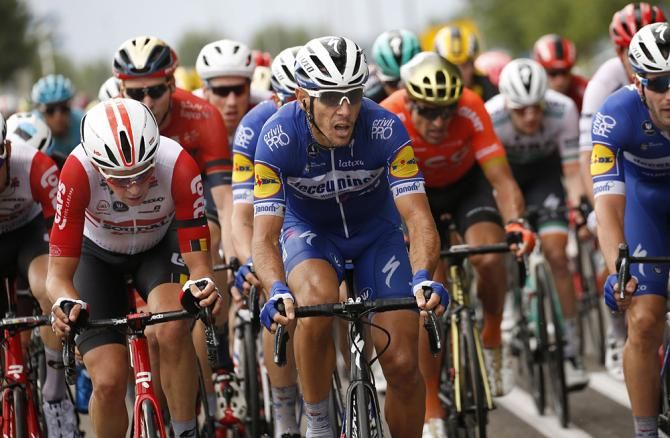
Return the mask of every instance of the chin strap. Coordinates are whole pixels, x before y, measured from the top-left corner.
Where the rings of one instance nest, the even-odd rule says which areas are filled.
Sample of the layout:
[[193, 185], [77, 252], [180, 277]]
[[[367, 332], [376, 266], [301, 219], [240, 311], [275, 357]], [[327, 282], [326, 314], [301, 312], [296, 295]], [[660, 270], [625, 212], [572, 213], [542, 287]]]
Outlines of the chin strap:
[[[310, 102], [308, 112], [306, 109], [306, 115], [309, 122], [331, 145], [323, 145], [316, 143], [325, 148], [330, 149], [338, 147], [320, 128], [317, 124], [314, 115], [314, 97], [310, 96]], [[351, 138], [350, 138], [347, 143], [351, 143]], [[352, 134], [353, 137], [353, 131]]]

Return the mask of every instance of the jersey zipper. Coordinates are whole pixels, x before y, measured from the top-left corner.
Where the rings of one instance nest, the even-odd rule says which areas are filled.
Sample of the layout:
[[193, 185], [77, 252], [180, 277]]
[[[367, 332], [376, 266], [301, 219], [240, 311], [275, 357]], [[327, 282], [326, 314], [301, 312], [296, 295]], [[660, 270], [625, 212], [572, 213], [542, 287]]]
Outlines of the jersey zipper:
[[331, 160], [332, 178], [334, 185], [336, 198], [340, 211], [344, 229], [345, 236], [348, 240], [349, 235], [346, 218], [343, 208], [342, 204], [339, 198], [339, 192], [337, 183], [336, 172], [334, 161], [334, 149], [330, 148]]

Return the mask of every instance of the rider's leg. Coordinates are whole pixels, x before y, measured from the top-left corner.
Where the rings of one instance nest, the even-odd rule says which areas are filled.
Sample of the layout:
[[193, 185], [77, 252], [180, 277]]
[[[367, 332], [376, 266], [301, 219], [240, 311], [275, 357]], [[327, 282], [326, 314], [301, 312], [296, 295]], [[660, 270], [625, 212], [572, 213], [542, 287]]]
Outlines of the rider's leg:
[[275, 422], [276, 436], [280, 436], [283, 434], [295, 434], [300, 432], [296, 418], [295, 409], [297, 398], [297, 374], [291, 339], [287, 344], [286, 355], [286, 364], [282, 367], [277, 366], [273, 361], [274, 345], [274, 335], [266, 330], [262, 330], [263, 353], [266, 367], [271, 385], [273, 416]]

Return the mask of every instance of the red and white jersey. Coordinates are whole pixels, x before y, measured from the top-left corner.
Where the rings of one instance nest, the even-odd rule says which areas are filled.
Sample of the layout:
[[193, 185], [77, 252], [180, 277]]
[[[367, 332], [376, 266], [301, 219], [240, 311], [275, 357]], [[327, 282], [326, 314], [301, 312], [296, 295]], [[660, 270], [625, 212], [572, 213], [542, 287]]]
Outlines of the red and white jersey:
[[141, 206], [129, 206], [116, 196], [103, 177], [90, 162], [82, 146], [77, 146], [65, 162], [58, 187], [55, 222], [52, 228], [50, 247], [50, 256], [77, 257], [81, 254], [82, 234], [105, 250], [122, 254], [136, 254], [150, 249], [162, 240], [171, 224], [175, 220], [181, 252], [208, 251], [209, 233], [206, 223], [202, 182], [200, 171], [194, 159], [176, 142], [166, 137], [161, 137], [149, 190]]
[[18, 229], [32, 220], [41, 213], [48, 219], [54, 216], [58, 178], [58, 169], [53, 160], [43, 153], [21, 141], [13, 140], [11, 147], [11, 155], [9, 159], [9, 184], [0, 194], [0, 235]]

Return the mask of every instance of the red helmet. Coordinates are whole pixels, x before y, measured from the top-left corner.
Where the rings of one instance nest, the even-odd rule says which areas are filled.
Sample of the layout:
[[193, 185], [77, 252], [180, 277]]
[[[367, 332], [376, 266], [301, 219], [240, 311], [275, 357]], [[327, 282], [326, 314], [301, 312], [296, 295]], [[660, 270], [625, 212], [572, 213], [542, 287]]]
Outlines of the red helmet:
[[256, 65], [257, 66], [261, 66], [270, 67], [270, 66], [272, 62], [272, 57], [269, 52], [264, 52], [260, 50], [252, 50], [252, 55], [255, 61]]
[[618, 49], [622, 49], [627, 48], [632, 38], [639, 29], [646, 25], [657, 22], [665, 22], [666, 19], [662, 11], [659, 7], [649, 5], [651, 4], [640, 2], [642, 3], [631, 3], [627, 5], [622, 9], [614, 14], [609, 29], [610, 35], [612, 40]]
[[576, 61], [577, 54], [575, 46], [573, 42], [556, 34], [547, 34], [538, 39], [535, 44], [533, 50], [533, 57], [538, 62], [547, 70], [568, 70], [572, 68]]
[[512, 57], [504, 51], [496, 50], [488, 51], [481, 54], [475, 59], [475, 68], [481, 72], [486, 73], [493, 85], [498, 86], [500, 74], [505, 65], [511, 61]]

